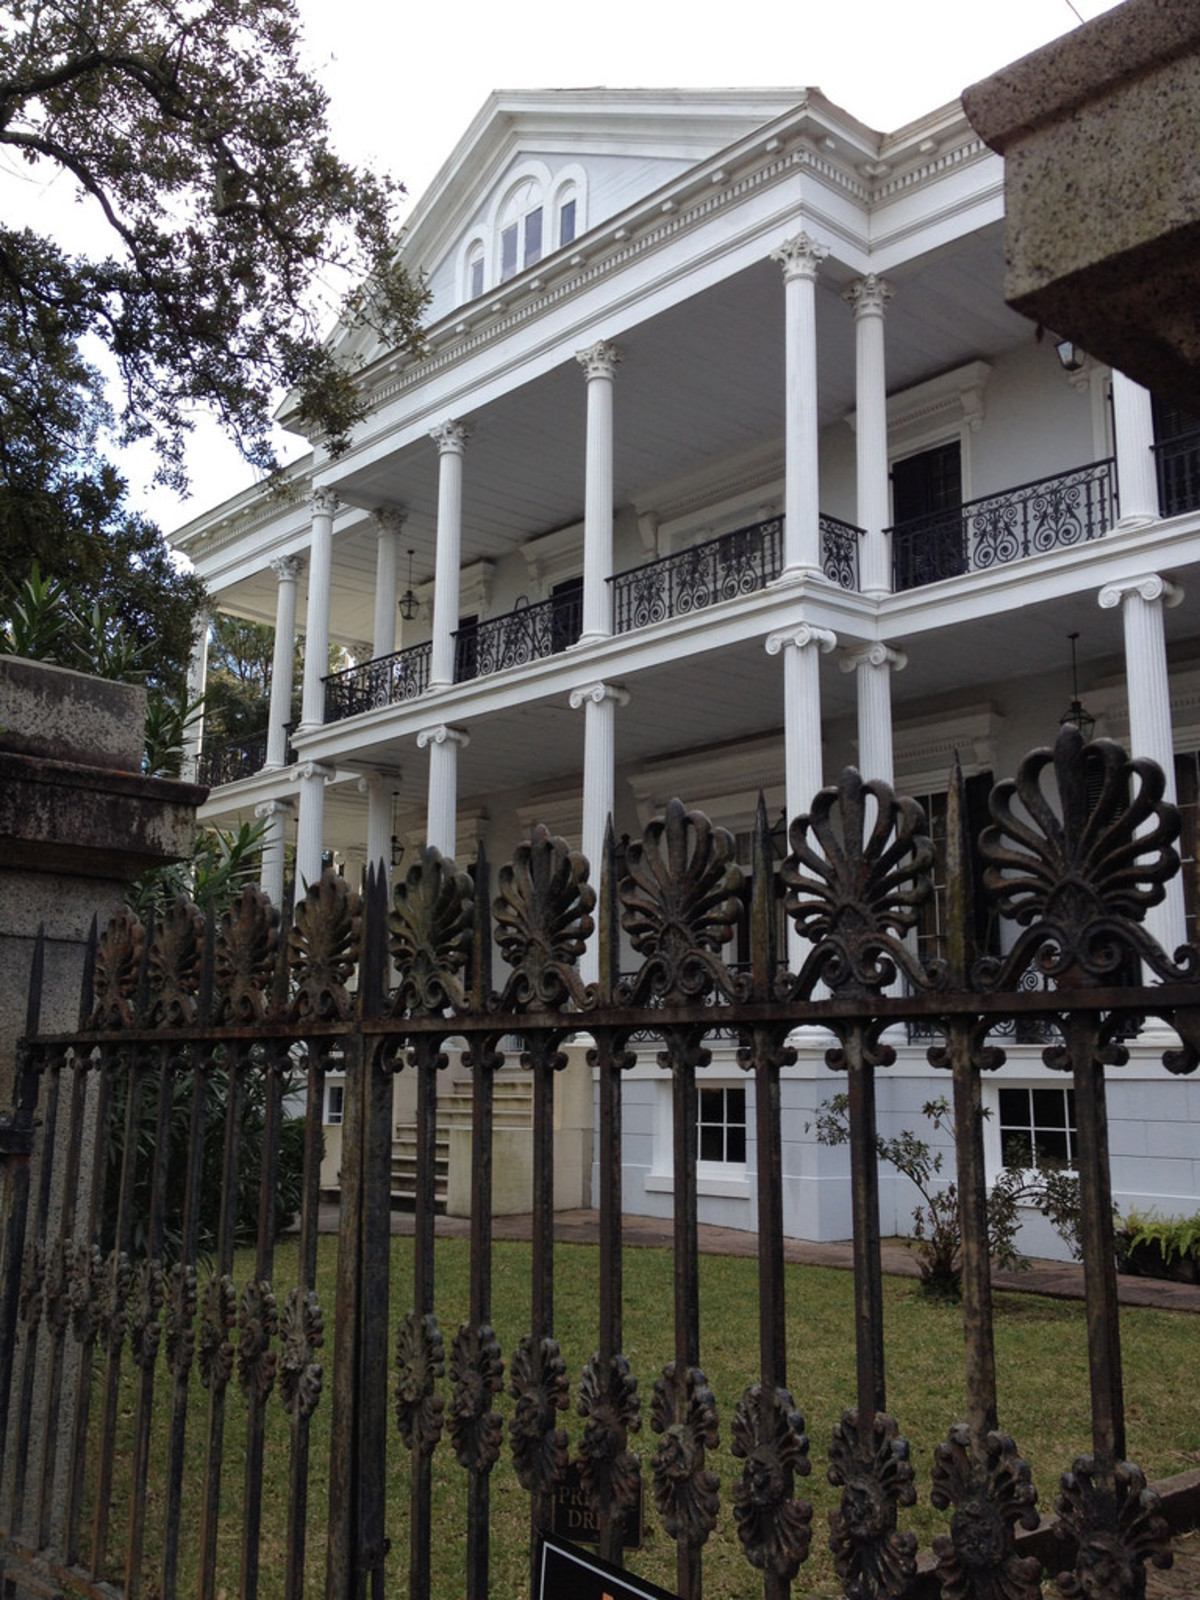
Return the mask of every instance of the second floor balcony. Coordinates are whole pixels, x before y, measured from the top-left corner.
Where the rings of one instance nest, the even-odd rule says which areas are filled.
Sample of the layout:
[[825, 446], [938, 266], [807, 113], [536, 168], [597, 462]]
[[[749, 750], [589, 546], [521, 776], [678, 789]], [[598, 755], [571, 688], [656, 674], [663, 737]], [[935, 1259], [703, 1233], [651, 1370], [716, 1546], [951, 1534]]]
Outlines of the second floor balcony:
[[1113, 459], [1107, 459], [1048, 478], [1029, 482], [1005, 491], [899, 523], [892, 528], [893, 590], [900, 592], [970, 572], [987, 570], [1022, 558], [1100, 539], [1116, 522], [1116, 479]]

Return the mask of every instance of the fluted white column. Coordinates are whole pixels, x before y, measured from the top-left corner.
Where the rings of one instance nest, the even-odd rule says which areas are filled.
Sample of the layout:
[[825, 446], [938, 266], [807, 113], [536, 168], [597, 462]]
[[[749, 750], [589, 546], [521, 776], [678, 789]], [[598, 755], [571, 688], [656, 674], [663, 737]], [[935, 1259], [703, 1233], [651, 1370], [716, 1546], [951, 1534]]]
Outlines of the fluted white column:
[[256, 804], [254, 815], [265, 822], [262, 844], [261, 873], [261, 887], [273, 905], [281, 906], [285, 889], [285, 863], [287, 822], [293, 808], [290, 802], [278, 799], [273, 799]]
[[786, 240], [770, 257], [781, 264], [785, 286], [786, 344], [785, 401], [785, 475], [784, 578], [823, 571], [819, 517], [817, 352], [816, 345], [816, 280], [829, 249], [802, 232]]
[[821, 703], [819, 657], [835, 648], [838, 639], [831, 631], [804, 623], [795, 628], [777, 631], [768, 636], [765, 646], [768, 655], [783, 654], [785, 705], [785, 765], [786, 807], [788, 823], [796, 816], [809, 811], [814, 797], [823, 784]]
[[305, 732], [321, 727], [324, 720], [324, 679], [329, 670], [330, 594], [332, 563], [332, 527], [338, 500], [330, 489], [318, 489], [310, 497], [311, 524], [301, 720], [300, 731]]
[[599, 342], [576, 354], [587, 378], [587, 421], [583, 589], [581, 646], [612, 635], [612, 609], [611, 590], [613, 533], [613, 381], [621, 353], [611, 344]]
[[1151, 392], [1115, 369], [1112, 374], [1112, 400], [1120, 515], [1118, 528], [1143, 526], [1156, 520], [1159, 516], [1157, 478], [1153, 448], [1154, 434]]
[[395, 779], [382, 772], [372, 771], [360, 776], [357, 783], [358, 792], [366, 797], [368, 806], [367, 827], [367, 866], [373, 865], [388, 875], [391, 861], [391, 802]]
[[463, 455], [472, 430], [468, 424], [452, 419], [430, 432], [439, 452], [439, 469], [433, 627], [430, 672], [430, 687], [447, 687], [454, 682], [455, 633], [458, 629], [462, 524]]
[[300, 899], [308, 887], [318, 882], [322, 873], [324, 800], [326, 784], [334, 775], [334, 768], [310, 761], [299, 763], [291, 775], [299, 786], [299, 799], [296, 847], [296, 900]]
[[[590, 865], [592, 884], [598, 889], [606, 828], [615, 806], [615, 715], [617, 707], [628, 704], [629, 694], [623, 687], [603, 682], [594, 682], [571, 691], [570, 704], [573, 709], [583, 707], [585, 712], [581, 848]], [[581, 975], [587, 983], [599, 977], [598, 946], [594, 936], [580, 962]]]
[[197, 714], [186, 719], [183, 731], [183, 749], [181, 775], [184, 781], [197, 782], [200, 756], [203, 741], [205, 716], [203, 706], [207, 680], [209, 635], [212, 621], [212, 615], [205, 609], [195, 619], [192, 648], [189, 659], [186, 684], [185, 716], [192, 706], [198, 707]]
[[[1174, 804], [1177, 798], [1169, 683], [1163, 611], [1183, 600], [1184, 589], [1156, 574], [1148, 574], [1106, 586], [1099, 592], [1099, 605], [1105, 609], [1122, 608], [1132, 756], [1152, 758], [1163, 770], [1165, 778], [1164, 798]], [[1146, 927], [1170, 955], [1185, 941], [1186, 929], [1182, 880], [1178, 874], [1166, 887], [1166, 901], [1147, 912]]]
[[372, 652], [375, 659], [391, 655], [396, 649], [399, 538], [408, 514], [402, 509], [379, 508], [373, 513], [377, 532], [375, 601]]
[[457, 765], [458, 751], [469, 743], [469, 735], [463, 730], [441, 724], [419, 731], [417, 738], [418, 748], [429, 749], [429, 768], [426, 840], [448, 858], [454, 858], [457, 846]]
[[304, 566], [304, 556], [294, 553], [272, 561], [271, 566], [277, 577], [276, 615], [269, 705], [266, 768], [278, 768], [286, 765], [287, 726], [291, 719], [295, 653], [298, 580]]
[[905, 653], [877, 641], [869, 646], [849, 651], [840, 661], [841, 670], [856, 673], [859, 769], [866, 780], [881, 779], [889, 785], [894, 785], [894, 765], [890, 683], [892, 672], [902, 670], [908, 661]]
[[856, 442], [857, 522], [863, 531], [862, 556], [862, 590], [867, 596], [881, 597], [891, 591], [891, 563], [886, 530], [889, 524], [889, 495], [884, 321], [886, 308], [894, 292], [892, 285], [872, 273], [847, 285], [842, 294], [853, 308], [856, 326]]

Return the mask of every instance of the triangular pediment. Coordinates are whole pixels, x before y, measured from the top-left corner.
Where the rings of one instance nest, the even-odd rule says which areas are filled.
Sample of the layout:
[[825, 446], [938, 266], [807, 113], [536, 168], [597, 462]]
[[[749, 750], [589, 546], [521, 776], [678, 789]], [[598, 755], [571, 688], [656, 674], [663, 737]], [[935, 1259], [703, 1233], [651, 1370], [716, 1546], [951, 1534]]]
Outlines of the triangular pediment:
[[[403, 260], [413, 274], [423, 274], [432, 296], [426, 320], [431, 325], [478, 297], [471, 291], [490, 292], [537, 261], [555, 259], [647, 196], [803, 103], [805, 89], [585, 89], [498, 91], [491, 94], [412, 211], [399, 243]], [[342, 343], [345, 354], [369, 363], [384, 353], [365, 330]]]

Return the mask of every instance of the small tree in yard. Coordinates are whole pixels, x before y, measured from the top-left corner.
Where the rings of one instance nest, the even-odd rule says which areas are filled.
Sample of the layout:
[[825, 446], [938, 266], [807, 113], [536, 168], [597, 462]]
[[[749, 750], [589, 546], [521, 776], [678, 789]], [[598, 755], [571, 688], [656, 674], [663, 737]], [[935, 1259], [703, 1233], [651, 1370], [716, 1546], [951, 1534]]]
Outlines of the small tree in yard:
[[[957, 1184], [941, 1182], [945, 1154], [907, 1128], [888, 1140], [876, 1134], [876, 1155], [914, 1183], [920, 1197], [908, 1240], [917, 1258], [923, 1286], [931, 1293], [957, 1297], [961, 1290], [962, 1244]], [[988, 1244], [990, 1257], [1000, 1269], [1015, 1270], [1029, 1265], [1016, 1246], [1020, 1205], [1032, 1205], [1045, 1214], [1078, 1256], [1078, 1183], [1072, 1174], [1047, 1172], [1031, 1177], [1019, 1169], [1006, 1166], [988, 1192]], [[848, 1096], [842, 1093], [821, 1104], [812, 1127], [819, 1143], [832, 1146], [846, 1143], [849, 1137]], [[921, 1111], [936, 1132], [945, 1130], [953, 1137], [950, 1102], [943, 1096], [925, 1103]]]

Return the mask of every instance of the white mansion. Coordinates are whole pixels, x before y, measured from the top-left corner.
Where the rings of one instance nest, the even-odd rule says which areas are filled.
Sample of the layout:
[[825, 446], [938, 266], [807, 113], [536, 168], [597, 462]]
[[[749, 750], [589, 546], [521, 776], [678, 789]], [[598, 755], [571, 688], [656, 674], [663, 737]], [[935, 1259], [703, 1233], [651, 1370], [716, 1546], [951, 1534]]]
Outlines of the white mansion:
[[[1200, 437], [1190, 420], [1009, 310], [1003, 302], [1002, 169], [954, 104], [882, 136], [812, 90], [592, 91], [500, 92], [489, 99], [411, 216], [401, 250], [430, 288], [426, 354], [414, 360], [358, 340], [369, 416], [336, 462], [319, 446], [291, 471], [294, 498], [250, 491], [200, 516], [175, 536], [222, 609], [277, 628], [270, 724], [259, 745], [200, 752], [208, 821], [266, 817], [265, 882], [278, 900], [290, 845], [300, 882], [315, 880], [329, 851], [355, 880], [368, 860], [401, 861], [426, 839], [466, 863], [481, 836], [497, 862], [541, 819], [597, 860], [607, 816], [632, 836], [676, 794], [737, 834], [748, 831], [760, 789], [774, 818], [806, 811], [813, 793], [848, 763], [923, 799], [936, 826], [955, 751], [976, 801], [1032, 747], [1050, 742], [1074, 697], [1106, 733], [1166, 766], [1185, 811], [1185, 857], [1193, 857], [1200, 731]], [[1190, 1214], [1200, 1203], [1200, 1084], [1166, 1080], [1151, 1040], [1109, 1085], [1114, 1187], [1121, 1205]], [[816, 1145], [805, 1124], [838, 1086], [815, 1040], [785, 1076], [786, 1229], [816, 1239], [850, 1233], [845, 1153]], [[700, 1096], [701, 1217], [754, 1227], [753, 1087], [718, 1044]], [[992, 1161], [1014, 1148], [1071, 1160], [1071, 1095], [1034, 1044], [1012, 1040], [1007, 1068], [990, 1085]], [[633, 1069], [625, 1090], [625, 1209], [651, 1214], [671, 1208], [670, 1085], [649, 1054]], [[561, 1092], [560, 1202], [588, 1202], [592, 1087], [580, 1047]], [[913, 1039], [878, 1089], [884, 1130], [921, 1126], [920, 1104], [948, 1089]], [[1192, 860], [1152, 929], [1173, 950], [1196, 908]], [[884, 1231], [905, 1226], [910, 1197], [884, 1182]], [[305, 636], [302, 713], [290, 726], [296, 629]], [[507, 1209], [529, 1209], [519, 1161]], [[327, 677], [331, 643], [356, 664]]]

